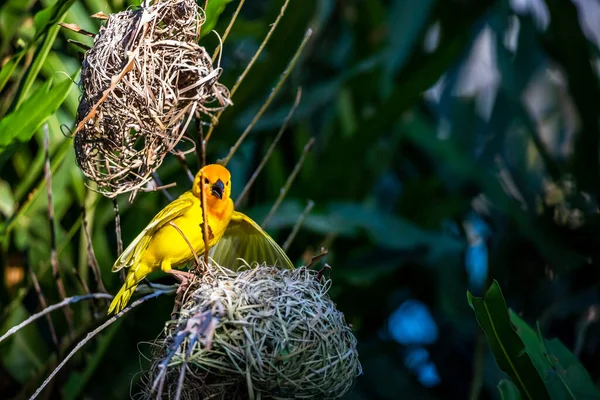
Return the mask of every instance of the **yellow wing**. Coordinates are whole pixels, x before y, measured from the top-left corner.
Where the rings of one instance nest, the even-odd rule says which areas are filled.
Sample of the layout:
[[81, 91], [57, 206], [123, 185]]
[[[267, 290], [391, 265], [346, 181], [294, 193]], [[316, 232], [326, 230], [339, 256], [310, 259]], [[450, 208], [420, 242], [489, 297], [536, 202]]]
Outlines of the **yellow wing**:
[[220, 265], [235, 270], [245, 264], [238, 259], [241, 258], [250, 264], [254, 262], [263, 263], [270, 265], [288, 269], [295, 267], [283, 250], [259, 225], [246, 215], [240, 212], [234, 211], [230, 222], [222, 238], [209, 250], [209, 255]]
[[152, 235], [167, 223], [183, 215], [194, 203], [193, 196], [190, 192], [186, 192], [163, 208], [151, 221], [148, 225], [131, 243], [118, 258], [112, 268], [112, 272], [116, 272], [123, 268], [136, 264], [140, 257], [149, 245]]

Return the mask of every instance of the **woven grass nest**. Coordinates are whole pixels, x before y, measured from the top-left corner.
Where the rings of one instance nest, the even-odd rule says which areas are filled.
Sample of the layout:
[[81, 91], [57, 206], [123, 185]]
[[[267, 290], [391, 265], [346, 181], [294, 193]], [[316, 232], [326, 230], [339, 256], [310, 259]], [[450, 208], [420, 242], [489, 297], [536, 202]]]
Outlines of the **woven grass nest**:
[[332, 281], [321, 278], [318, 272], [302, 267], [294, 270], [280, 270], [274, 267], [260, 266], [256, 268], [235, 272], [219, 267], [211, 267], [198, 281], [191, 283], [184, 295], [181, 309], [176, 318], [166, 324], [163, 334], [153, 345], [153, 364], [144, 381], [144, 398], [200, 399], [337, 399], [348, 391], [356, 378], [362, 371], [356, 348], [356, 340], [344, 318], [327, 294]]
[[[228, 89], [218, 81], [222, 69], [213, 67], [213, 62], [205, 48], [197, 44], [204, 14], [194, 0], [156, 0], [138, 8], [110, 15], [106, 23], [95, 37], [93, 47], [87, 52], [82, 66], [81, 81], [82, 96], [78, 110], [74, 144], [77, 162], [86, 176], [98, 184], [98, 190], [109, 197], [128, 192], [135, 193], [147, 183], [166, 155], [175, 149], [194, 115], [212, 118], [214, 114], [230, 104]], [[193, 143], [188, 150], [194, 151]]]

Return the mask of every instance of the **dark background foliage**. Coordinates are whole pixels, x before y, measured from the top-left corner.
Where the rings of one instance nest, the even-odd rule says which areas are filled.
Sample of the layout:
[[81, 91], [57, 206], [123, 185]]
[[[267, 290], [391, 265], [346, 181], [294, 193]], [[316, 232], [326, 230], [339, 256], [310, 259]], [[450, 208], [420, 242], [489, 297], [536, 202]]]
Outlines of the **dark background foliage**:
[[[206, 151], [210, 163], [224, 156], [267, 97], [309, 27], [314, 34], [281, 93], [229, 164], [234, 180], [234, 199], [262, 158], [293, 103], [298, 86], [302, 88], [302, 100], [287, 131], [241, 209], [261, 222], [311, 137], [317, 139], [293, 185], [267, 229], [282, 244], [310, 199], [316, 203], [288, 252], [295, 263], [306, 263], [323, 245], [330, 251], [324, 260], [332, 266], [332, 296], [356, 331], [364, 372], [347, 399], [410, 399], [500, 398], [496, 386], [502, 377], [465, 296], [467, 290], [478, 296], [496, 278], [510, 307], [533, 326], [537, 320], [545, 337], [558, 337], [577, 355], [596, 383], [600, 378], [600, 325], [598, 321], [599, 255], [599, 112], [598, 58], [600, 5], [592, 1], [540, 0], [291, 0], [274, 36], [233, 99], [235, 105], [224, 113]], [[50, 266], [50, 236], [43, 170], [43, 134], [40, 124], [16, 139], [5, 118], [0, 121], [0, 227], [2, 246], [0, 301], [0, 333], [41, 308], [29, 271], [36, 274], [49, 304], [59, 301]], [[72, 127], [80, 94], [74, 85], [48, 114], [59, 264], [69, 295], [84, 293], [72, 270], [97, 290], [89, 268], [80, 210], [85, 209], [104, 282], [110, 292], [117, 292], [120, 281], [109, 271], [118, 253], [112, 202], [88, 189], [75, 163], [71, 140], [62, 134], [61, 123]], [[8, 116], [51, 79], [56, 82], [78, 73], [82, 52], [66, 39], [86, 40], [51, 23], [45, 36], [37, 36], [44, 23], [41, 16], [54, 2], [9, 0], [0, 7], [0, 116]], [[160, 332], [172, 308], [172, 297], [150, 301], [129, 314], [84, 348], [55, 379], [49, 393], [66, 398], [124, 398], [137, 391], [139, 372], [147, 365], [148, 345]], [[46, 319], [40, 321], [0, 346], [0, 393], [9, 398], [30, 395], [58, 361]], [[283, 1], [248, 1], [223, 47], [222, 82], [231, 87], [260, 44]], [[168, 200], [159, 192], [139, 194], [132, 205], [119, 197], [123, 240], [126, 245]], [[131, 4], [123, 0], [63, 1], [66, 21], [96, 33], [100, 25], [88, 15], [120, 11]], [[171, 195], [187, 190], [189, 183], [178, 161], [169, 156], [158, 172], [163, 183], [178, 182]], [[88, 303], [74, 306], [77, 338], [98, 324]], [[222, 34], [237, 3], [228, 5], [215, 28]], [[68, 332], [64, 317], [59, 311], [52, 316], [59, 337]], [[212, 49], [218, 41], [211, 35], [202, 40]], [[188, 164], [195, 172], [199, 160], [190, 154]]]

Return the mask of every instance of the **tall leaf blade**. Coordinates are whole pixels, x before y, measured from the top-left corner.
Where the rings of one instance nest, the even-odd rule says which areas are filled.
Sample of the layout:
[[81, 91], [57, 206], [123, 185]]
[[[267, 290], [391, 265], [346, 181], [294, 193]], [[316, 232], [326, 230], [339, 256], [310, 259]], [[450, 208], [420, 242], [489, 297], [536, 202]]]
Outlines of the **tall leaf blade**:
[[549, 361], [546, 348], [544, 344], [543, 340], [537, 332], [515, 313], [511, 309], [510, 314], [510, 319], [518, 334], [525, 344], [527, 354], [530, 356], [550, 395], [551, 399], [556, 400], [568, 399], [570, 400], [574, 399], [567, 387], [555, 372], [552, 365]]
[[474, 310], [479, 324], [485, 333], [491, 349], [500, 368], [507, 373], [518, 388], [525, 399], [535, 400], [550, 399], [549, 394], [529, 355], [526, 350], [523, 342], [512, 326], [504, 298], [498, 283], [494, 281], [484, 298], [474, 297], [467, 291], [468, 302]]
[[559, 339], [555, 338], [550, 340], [545, 340], [545, 344], [548, 351], [549, 362], [553, 364], [553, 370], [556, 371], [558, 377], [564, 385], [573, 399], [600, 399], [600, 393], [596, 387], [588, 372], [579, 361]]
[[28, 141], [33, 135], [42, 125], [60, 106], [66, 97], [73, 84], [70, 79], [66, 79], [50, 88], [51, 82], [50, 80], [41, 87], [30, 97], [24, 102], [20, 108], [4, 117], [0, 122], [0, 151], [17, 140], [21, 142]]

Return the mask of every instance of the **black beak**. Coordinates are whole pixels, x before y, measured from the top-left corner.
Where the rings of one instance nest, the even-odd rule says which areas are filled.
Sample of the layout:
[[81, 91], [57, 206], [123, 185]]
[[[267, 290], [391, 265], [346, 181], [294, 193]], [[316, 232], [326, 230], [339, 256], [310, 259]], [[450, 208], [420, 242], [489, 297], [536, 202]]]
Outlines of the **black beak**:
[[220, 199], [222, 199], [223, 194], [224, 190], [224, 185], [223, 183], [220, 179], [212, 185], [211, 189], [211, 193]]

